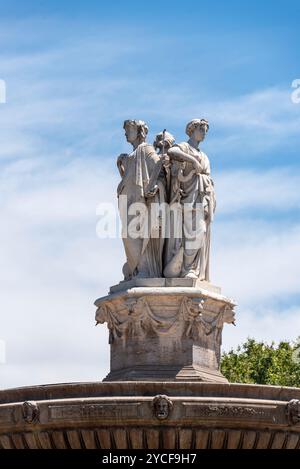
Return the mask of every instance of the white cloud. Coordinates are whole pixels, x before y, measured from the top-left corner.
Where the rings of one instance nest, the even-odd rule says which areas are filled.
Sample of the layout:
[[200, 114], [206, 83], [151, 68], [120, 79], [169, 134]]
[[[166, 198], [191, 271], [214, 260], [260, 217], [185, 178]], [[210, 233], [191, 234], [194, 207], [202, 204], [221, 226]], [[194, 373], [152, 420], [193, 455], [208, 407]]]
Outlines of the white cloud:
[[213, 231], [213, 239], [212, 270], [216, 282], [221, 284], [227, 292], [248, 305], [262, 301], [266, 302], [270, 299], [283, 297], [287, 300], [288, 296], [299, 294], [300, 262], [300, 225], [299, 212], [300, 202], [299, 189], [300, 179], [297, 169], [286, 167], [262, 171], [240, 170], [218, 174], [216, 178], [217, 200], [217, 209]]
[[217, 122], [221, 122], [223, 126], [234, 128], [251, 128], [257, 130], [258, 128], [265, 132], [270, 131], [275, 132], [277, 137], [297, 132], [299, 128], [300, 112], [299, 108], [292, 103], [291, 98], [292, 89], [289, 83], [286, 89], [275, 87], [258, 91], [226, 101], [219, 103], [215, 103], [212, 112], [215, 116]]
[[269, 308], [266, 306], [255, 310], [246, 310], [240, 311], [237, 320], [236, 327], [225, 325], [223, 336], [223, 348], [225, 352], [236, 347], [247, 340], [247, 338], [254, 338], [258, 341], [263, 341], [268, 343], [284, 341], [294, 342], [300, 335], [300, 308], [295, 308], [285, 309], [281, 311]]
[[273, 215], [277, 212], [283, 215], [291, 211], [298, 211], [300, 207], [300, 173], [297, 168], [285, 166], [283, 167], [274, 167], [273, 169], [259, 170], [255, 169], [251, 170], [239, 170], [222, 172], [214, 176], [216, 184], [216, 189], [218, 197], [218, 213], [221, 215], [235, 214], [239, 211], [246, 211], [254, 208], [257, 213], [264, 210], [266, 215], [269, 213]]
[[228, 292], [249, 305], [252, 301], [257, 304], [260, 300], [266, 302], [268, 298], [278, 298], [284, 296], [295, 295], [299, 293], [300, 264], [300, 225], [291, 226], [287, 225], [277, 226], [272, 222], [268, 224], [254, 219], [234, 221], [220, 223], [216, 229], [213, 256], [213, 279], [224, 287], [224, 293]]
[[300, 109], [300, 105], [293, 104], [291, 100], [292, 89], [289, 82], [286, 86], [267, 88], [260, 90], [255, 89], [248, 94], [232, 96], [228, 99], [221, 99], [210, 93], [207, 98], [207, 90], [193, 89], [183, 93], [179, 93], [171, 87], [167, 94], [162, 90], [156, 90], [157, 94], [156, 99], [160, 104], [159, 114], [162, 114], [171, 132], [173, 125], [181, 129], [181, 136], [177, 136], [179, 140], [184, 138], [184, 124], [194, 117], [205, 117], [211, 122], [211, 128], [207, 138], [202, 147], [207, 148], [212, 159], [217, 154], [221, 164], [226, 159], [230, 159], [232, 154], [236, 162], [236, 166], [240, 166], [240, 161], [247, 159], [248, 163], [257, 163], [258, 155], [260, 159], [271, 151], [275, 152], [271, 161], [277, 164], [287, 160], [287, 149], [299, 147]]

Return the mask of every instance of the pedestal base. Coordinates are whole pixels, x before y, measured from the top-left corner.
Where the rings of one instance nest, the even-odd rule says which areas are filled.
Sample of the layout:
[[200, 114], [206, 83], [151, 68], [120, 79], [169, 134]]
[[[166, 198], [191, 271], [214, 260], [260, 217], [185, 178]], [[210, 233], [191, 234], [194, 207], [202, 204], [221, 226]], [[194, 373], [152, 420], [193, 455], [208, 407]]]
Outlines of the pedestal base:
[[170, 279], [173, 286], [159, 286], [168, 279], [136, 279], [129, 283], [123, 282], [118, 286], [111, 289], [112, 293], [96, 301], [97, 310], [96, 319], [98, 323], [107, 323], [109, 329], [111, 352], [111, 370], [105, 380], [110, 381], [120, 380], [125, 381], [137, 380], [182, 381], [228, 382], [219, 371], [222, 330], [225, 322], [230, 323], [234, 321], [234, 302], [220, 294], [220, 289], [204, 282], [192, 284], [196, 280], [188, 279]]
[[158, 381], [190, 381], [188, 382], [197, 381], [219, 383], [228, 383], [228, 381], [219, 370], [215, 370], [205, 367], [185, 366], [181, 368], [160, 365], [156, 367], [150, 366], [135, 366], [125, 369], [113, 371], [110, 372], [103, 381]]

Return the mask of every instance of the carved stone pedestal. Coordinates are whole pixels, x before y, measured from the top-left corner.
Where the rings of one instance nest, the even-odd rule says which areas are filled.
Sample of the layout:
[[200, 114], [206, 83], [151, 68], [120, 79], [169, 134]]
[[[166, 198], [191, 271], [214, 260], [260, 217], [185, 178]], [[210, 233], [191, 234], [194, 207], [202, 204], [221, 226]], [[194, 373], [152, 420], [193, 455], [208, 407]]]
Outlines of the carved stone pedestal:
[[201, 282], [190, 279], [137, 279], [130, 282], [122, 282], [117, 286], [111, 288], [111, 292], [108, 296], [98, 299], [95, 303], [97, 307], [96, 318], [97, 323], [107, 323], [111, 350], [111, 369], [105, 381], [125, 381], [138, 380], [173, 381], [177, 380], [215, 382], [228, 382], [219, 371], [222, 331], [224, 323], [234, 323], [234, 302], [220, 294], [220, 290], [206, 282]]

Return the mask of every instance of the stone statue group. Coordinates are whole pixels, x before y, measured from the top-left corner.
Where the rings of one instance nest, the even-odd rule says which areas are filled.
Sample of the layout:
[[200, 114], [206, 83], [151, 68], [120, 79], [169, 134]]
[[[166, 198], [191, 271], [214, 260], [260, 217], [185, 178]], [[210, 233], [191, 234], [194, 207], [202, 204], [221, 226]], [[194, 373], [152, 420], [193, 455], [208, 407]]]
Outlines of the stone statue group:
[[[133, 147], [132, 154], [122, 154], [118, 157], [117, 164], [122, 179], [118, 187], [119, 206], [123, 230], [122, 235], [127, 260], [123, 268], [124, 280], [129, 280], [135, 277], [154, 278], [160, 277], [173, 278], [191, 278], [209, 281], [210, 228], [216, 204], [214, 186], [210, 174], [210, 166], [208, 158], [199, 148], [199, 143], [203, 141], [209, 128], [208, 122], [204, 119], [194, 119], [186, 125], [186, 133], [189, 138], [187, 142], [176, 144], [174, 138], [167, 130], [158, 134], [153, 145], [146, 142], [149, 126], [142, 120], [125, 120], [124, 125], [126, 139]], [[168, 207], [167, 216], [162, 215], [162, 207]], [[133, 224], [137, 228], [138, 234], [131, 234]], [[151, 224], [147, 223], [151, 214]]]

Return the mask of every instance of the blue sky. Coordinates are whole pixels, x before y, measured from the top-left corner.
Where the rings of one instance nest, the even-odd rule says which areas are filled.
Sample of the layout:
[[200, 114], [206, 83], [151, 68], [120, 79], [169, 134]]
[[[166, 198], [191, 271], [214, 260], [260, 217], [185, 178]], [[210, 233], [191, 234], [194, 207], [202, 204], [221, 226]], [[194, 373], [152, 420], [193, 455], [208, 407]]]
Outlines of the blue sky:
[[156, 132], [166, 127], [180, 141], [186, 138], [184, 130], [187, 121], [195, 117], [204, 117], [210, 120], [210, 132], [202, 147], [210, 159], [217, 190], [218, 206], [213, 232], [212, 281], [222, 286], [224, 293], [238, 300], [237, 328], [226, 328], [223, 343], [225, 349], [235, 346], [249, 335], [266, 340], [295, 339], [300, 333], [299, 279], [300, 275], [300, 162], [300, 106], [291, 101], [292, 81], [300, 77], [299, 41], [300, 7], [297, 1], [228, 1], [224, 2], [166, 1], [138, 2], [52, 1], [0, 1], [0, 78], [7, 83], [7, 103], [0, 105], [0, 260], [0, 339], [6, 343], [6, 363], [0, 366], [0, 387], [49, 382], [101, 379], [108, 370], [108, 349], [106, 328], [93, 328], [93, 301], [121, 279], [123, 253], [121, 240], [99, 240], [95, 235], [97, 203], [114, 201], [118, 177], [115, 165], [116, 155], [129, 149], [123, 134], [122, 123], [125, 118], [140, 118], [149, 122], [151, 142]]

